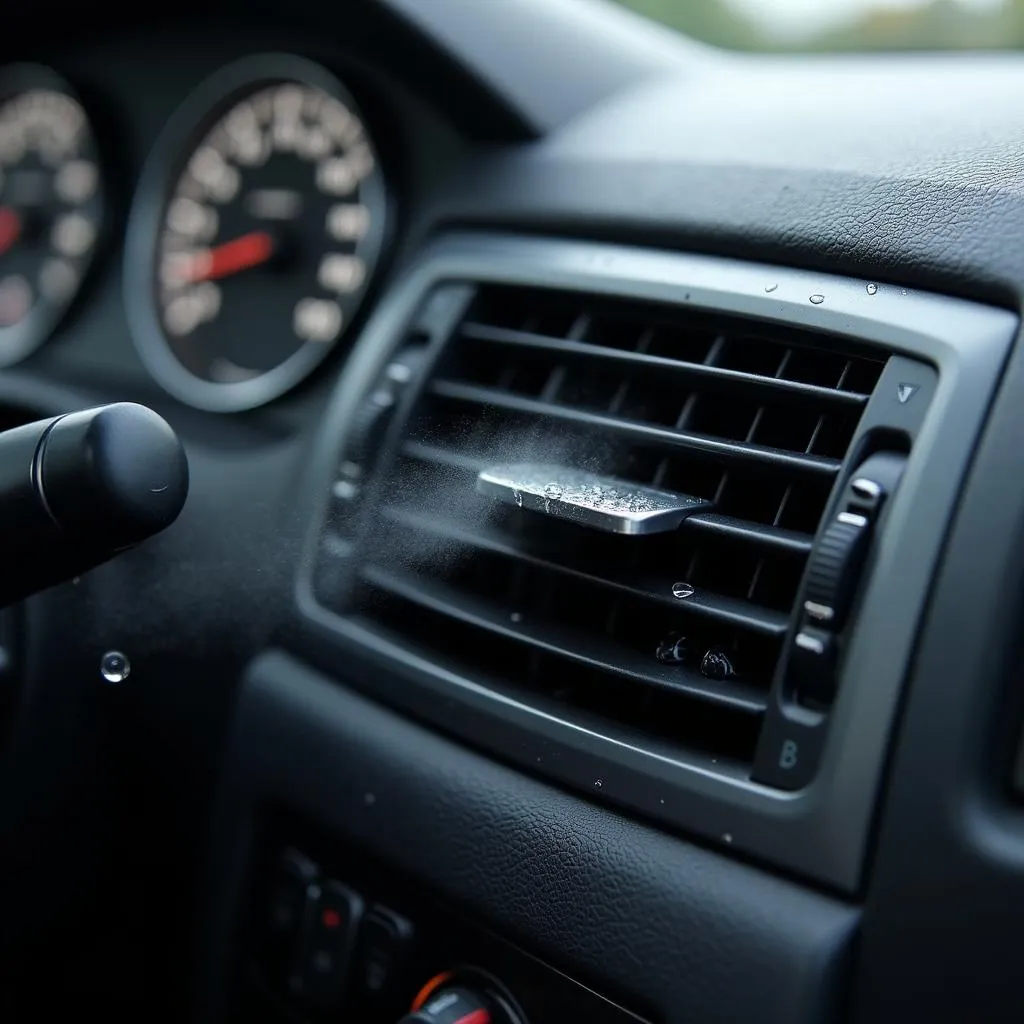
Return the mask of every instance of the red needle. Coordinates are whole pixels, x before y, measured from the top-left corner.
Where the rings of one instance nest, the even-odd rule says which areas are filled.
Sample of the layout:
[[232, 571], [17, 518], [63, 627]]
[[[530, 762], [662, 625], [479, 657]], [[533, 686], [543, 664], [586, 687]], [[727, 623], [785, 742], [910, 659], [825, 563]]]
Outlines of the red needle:
[[17, 241], [20, 236], [22, 226], [20, 217], [14, 209], [5, 206], [0, 208], [0, 255], [6, 253]]
[[226, 277], [266, 262], [272, 257], [274, 249], [274, 240], [268, 232], [257, 230], [215, 247], [195, 254], [183, 276], [190, 282], [200, 282]]

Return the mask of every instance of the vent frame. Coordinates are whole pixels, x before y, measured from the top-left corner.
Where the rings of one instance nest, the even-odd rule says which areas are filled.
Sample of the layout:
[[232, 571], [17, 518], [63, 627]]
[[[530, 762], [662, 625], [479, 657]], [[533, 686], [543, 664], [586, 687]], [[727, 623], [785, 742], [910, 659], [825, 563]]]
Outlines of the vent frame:
[[[933, 566], [979, 427], [1017, 324], [1013, 314], [960, 300], [880, 285], [870, 294], [864, 281], [727, 260], [579, 242], [468, 234], [450, 236], [433, 242], [386, 297], [367, 326], [334, 398], [310, 471], [310, 503], [317, 509], [297, 587], [304, 652], [362, 689], [471, 741], [485, 732], [488, 751], [693, 834], [697, 834], [848, 892], [856, 891], [890, 728]], [[841, 336], [859, 347], [876, 346], [938, 367], [938, 383], [900, 490], [889, 511], [877, 561], [883, 570], [872, 574], [846, 661], [818, 778], [802, 792], [786, 793], [763, 787], [697, 758], [682, 762], [652, 743], [639, 747], [627, 734], [564, 722], [540, 700], [527, 704], [413, 655], [380, 634], [323, 607], [315, 598], [312, 583], [329, 487], [353, 407], [403, 337], [422, 299], [439, 283], [464, 280], [589, 292], [643, 301], [684, 303], [711, 313], [755, 318]], [[857, 695], [849, 679], [873, 678], [872, 688]], [[822, 304], [808, 302], [816, 293], [826, 296]]]

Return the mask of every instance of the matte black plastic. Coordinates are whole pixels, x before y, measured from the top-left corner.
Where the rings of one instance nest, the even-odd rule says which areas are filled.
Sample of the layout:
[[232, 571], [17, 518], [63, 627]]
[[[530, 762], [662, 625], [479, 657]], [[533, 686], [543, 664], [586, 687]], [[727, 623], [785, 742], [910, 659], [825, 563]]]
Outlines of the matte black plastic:
[[856, 984], [853, 1024], [904, 1024], [908, 1021], [984, 1021], [988, 1024], [1017, 1024], [1022, 1003], [1020, 956], [1024, 937], [1024, 812], [1010, 785], [1024, 704], [1022, 632], [1024, 609], [1024, 474], [1020, 473], [1024, 415], [1024, 351], [1018, 342], [977, 454], [923, 626], [920, 649], [911, 677], [886, 799], [883, 804], [861, 948], [862, 971]]
[[765, 1024], [820, 1024], [837, 1009], [859, 914], [854, 907], [662, 833], [542, 783], [439, 736], [359, 696], [280, 653], [271, 652], [254, 662], [240, 691], [212, 828], [211, 874], [200, 899], [211, 926], [204, 942], [200, 1021], [221, 1021], [226, 994], [223, 964], [235, 954], [246, 896], [246, 870], [261, 809], [269, 802], [283, 804], [337, 836], [337, 843], [351, 842], [459, 904], [474, 917], [497, 924], [521, 944], [609, 996], [624, 992], [644, 1001], [662, 1024], [729, 1024], [747, 1020]]
[[[657, 250], [515, 236], [455, 234], [434, 240], [379, 306], [354, 353], [323, 423], [310, 465], [307, 505], [324, 513], [330, 501], [330, 489], [351, 417], [435, 285], [455, 281], [526, 286], [676, 304], [704, 314], [753, 317], [786, 330], [812, 330], [824, 349], [831, 334], [876, 355], [894, 351], [861, 417], [848, 459], [850, 467], [880, 447], [913, 437], [914, 447], [900, 491], [886, 507], [886, 518], [845, 655], [836, 704], [827, 729], [813, 729], [817, 745], [802, 792], [796, 795], [753, 782], [745, 770], [710, 754], [658, 742], [649, 733], [597, 716], [574, 716], [570, 707], [520, 690], [502, 690], [452, 662], [409, 650], [398, 634], [372, 629], [370, 623], [323, 604], [310, 572], [324, 554], [322, 526], [315, 513], [297, 586], [298, 607], [309, 624], [301, 651], [328, 672], [338, 671], [373, 695], [535, 771], [730, 849], [760, 858], [852, 894], [858, 890], [891, 724], [934, 563], [974, 441], [1018, 322], [1005, 311], [930, 294], [778, 267]], [[777, 763], [783, 745], [807, 724], [773, 695], [763, 733]], [[393, 423], [388, 443], [397, 446], [414, 388]], [[773, 451], [748, 445], [749, 462], [770, 465]], [[812, 462], [811, 474], [829, 482], [839, 467]], [[674, 430], [646, 428], [671, 446], [680, 436]], [[608, 418], [569, 410], [600, 429]], [[908, 384], [916, 389], [909, 401], [900, 401]], [[403, 452], [423, 442], [406, 439]], [[781, 633], [786, 623], [765, 621]]]
[[180, 514], [188, 491], [187, 461], [177, 436], [164, 420], [146, 407], [124, 403], [72, 414], [19, 427], [0, 435], [0, 555], [7, 566], [0, 584], [0, 605], [8, 604], [89, 569], [124, 549], [164, 529]]
[[375, 851], [357, 845], [275, 805], [260, 815], [254, 864], [247, 893], [248, 909], [239, 928], [242, 946], [241, 958], [224, 957], [223, 965], [232, 980], [231, 1012], [223, 1024], [292, 1024], [301, 1004], [285, 988], [280, 975], [260, 952], [267, 931], [266, 904], [275, 905], [281, 851], [296, 844], [317, 862], [324, 876], [342, 879], [371, 908], [361, 924], [342, 1005], [312, 1019], [356, 1024], [394, 1024], [444, 984], [487, 994], [500, 1024], [538, 1024], [581, 1021], [590, 1024], [646, 1024], [647, 1000], [640, 994], [629, 996], [628, 1007], [612, 1000], [506, 938], [502, 921], [482, 922], [470, 916], [458, 902], [438, 896], [423, 878], [397, 869]]
[[[826, 696], [837, 705], [828, 715], [801, 705], [794, 691], [796, 683], [786, 673], [806, 595], [807, 579], [802, 585], [793, 616], [793, 624], [777, 670], [755, 759], [753, 777], [768, 785], [790, 792], [809, 789], [823, 767], [829, 733], [841, 727], [842, 703], [858, 702], [863, 708], [870, 693], [878, 691], [878, 670], [866, 675], [850, 668], [855, 663], [857, 635], [864, 632], [864, 620], [874, 613], [886, 621], [876, 625], [878, 639], [873, 649], [892, 663], [893, 624], [900, 602], [870, 600], [872, 574], [891, 572], [896, 551], [905, 553], [928, 530], [941, 536], [950, 508], [939, 514], [935, 505], [922, 500], [920, 491], [915, 495], [901, 494], [903, 502], [916, 498], [914, 521], [907, 523], [904, 542], [894, 541], [889, 524], [895, 502], [887, 502], [881, 511], [874, 545], [862, 574], [861, 617], [851, 622], [843, 651], [835, 651], [838, 662], [835, 680]], [[909, 461], [911, 478], [915, 461], [921, 465], [920, 446], [937, 414], [932, 410], [938, 399], [940, 379], [934, 368], [926, 362], [895, 356], [890, 359], [861, 418], [847, 474], [832, 496], [830, 516], [844, 509], [850, 481], [868, 456], [883, 474], [878, 482], [894, 486], [904, 469], [903, 459], [877, 461], [882, 455], [892, 455], [891, 449], [916, 445], [916, 458]], [[892, 576], [895, 586], [904, 587], [911, 573], [908, 566]], [[937, 458], [947, 458], [953, 447], [948, 439], [937, 451]], [[934, 472], [938, 464], [934, 458], [930, 467]]]

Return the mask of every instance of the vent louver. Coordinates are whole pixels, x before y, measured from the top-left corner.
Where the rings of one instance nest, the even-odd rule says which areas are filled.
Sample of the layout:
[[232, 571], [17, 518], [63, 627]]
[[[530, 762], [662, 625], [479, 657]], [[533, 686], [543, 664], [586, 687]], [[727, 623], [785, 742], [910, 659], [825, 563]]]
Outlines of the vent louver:
[[[700, 314], [679, 308], [536, 289], [487, 285], [479, 289], [416, 400], [393, 453], [383, 459], [371, 519], [350, 551], [344, 586], [317, 584], [322, 603], [463, 676], [589, 725], [643, 734], [644, 741], [711, 756], [725, 764], [750, 762], [808, 552], [860, 417], [885, 364], [882, 360], [839, 351], [833, 339], [741, 319]], [[706, 499], [714, 507], [691, 514], [676, 532], [624, 538], [492, 501], [475, 492], [475, 475], [489, 465], [518, 461], [553, 463]]]

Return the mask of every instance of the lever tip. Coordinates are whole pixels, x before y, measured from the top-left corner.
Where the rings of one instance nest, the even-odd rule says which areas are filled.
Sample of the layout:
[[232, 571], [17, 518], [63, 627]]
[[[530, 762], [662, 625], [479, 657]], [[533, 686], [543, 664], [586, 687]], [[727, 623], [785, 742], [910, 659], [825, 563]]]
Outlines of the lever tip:
[[187, 458], [177, 435], [165, 420], [147, 407], [132, 403], [119, 403], [68, 415], [57, 421], [45, 441], [40, 462], [40, 483], [51, 513], [60, 525], [73, 531], [98, 527], [130, 544], [157, 533], [172, 523], [181, 512], [187, 496], [189, 479]]

